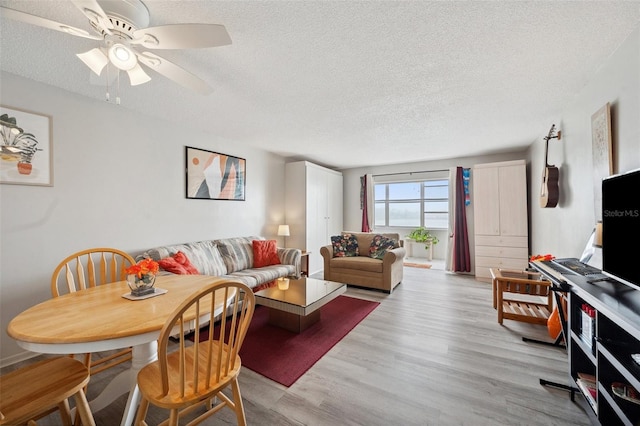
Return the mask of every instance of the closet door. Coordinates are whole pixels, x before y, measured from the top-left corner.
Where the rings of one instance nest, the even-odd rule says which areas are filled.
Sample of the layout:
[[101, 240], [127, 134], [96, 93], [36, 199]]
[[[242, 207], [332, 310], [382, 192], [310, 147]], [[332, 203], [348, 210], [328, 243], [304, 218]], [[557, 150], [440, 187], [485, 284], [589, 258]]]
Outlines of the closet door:
[[528, 218], [526, 192], [526, 169], [524, 165], [514, 165], [499, 168], [499, 183], [500, 235], [505, 236], [509, 236], [528, 237]]
[[499, 170], [497, 167], [488, 168], [483, 167], [481, 168], [474, 168], [473, 174], [474, 202], [474, 223], [476, 235], [490, 235], [495, 236], [500, 235], [500, 209]]
[[327, 182], [327, 173], [323, 170], [313, 166], [307, 166], [307, 235], [306, 250], [312, 252], [309, 256], [309, 270], [310, 274], [317, 272], [323, 268], [322, 258], [319, 253], [320, 247], [327, 244], [327, 240], [331, 240], [327, 233], [328, 212], [327, 200], [329, 196]]
[[320, 248], [330, 243], [330, 237], [343, 231], [343, 178], [341, 173], [302, 160], [302, 162], [287, 163], [286, 168], [285, 215], [286, 223], [290, 225], [292, 235], [287, 238], [287, 246], [298, 248], [311, 252], [308, 258], [310, 274], [317, 273], [323, 269], [323, 260], [320, 254]]
[[343, 225], [343, 178], [342, 174], [335, 172], [327, 172], [327, 217], [328, 215], [326, 235], [325, 238], [326, 244], [330, 244], [330, 236], [339, 234], [344, 230]]

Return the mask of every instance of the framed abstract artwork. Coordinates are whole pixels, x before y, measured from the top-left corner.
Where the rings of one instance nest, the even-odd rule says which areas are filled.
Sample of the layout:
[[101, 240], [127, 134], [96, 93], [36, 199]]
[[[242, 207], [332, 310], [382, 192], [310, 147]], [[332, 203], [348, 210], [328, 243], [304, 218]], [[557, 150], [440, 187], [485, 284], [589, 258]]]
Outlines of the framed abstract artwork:
[[0, 105], [0, 184], [11, 184], [47, 186], [53, 186], [52, 120], [50, 116], [25, 111]]
[[602, 179], [611, 175], [614, 173], [611, 122], [610, 105], [611, 104], [607, 103], [591, 116], [592, 143], [593, 171], [595, 215], [597, 221], [602, 219], [602, 195], [601, 191]]
[[226, 200], [245, 201], [246, 175], [246, 159], [187, 146], [185, 150], [186, 168], [186, 198], [193, 199]]

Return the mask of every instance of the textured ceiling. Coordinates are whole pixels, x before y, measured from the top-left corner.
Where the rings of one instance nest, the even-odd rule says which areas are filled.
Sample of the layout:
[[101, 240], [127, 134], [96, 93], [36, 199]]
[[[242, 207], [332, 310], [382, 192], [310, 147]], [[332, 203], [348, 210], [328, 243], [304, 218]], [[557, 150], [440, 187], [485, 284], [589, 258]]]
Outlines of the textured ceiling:
[[[225, 140], [259, 147], [289, 157], [308, 160], [337, 168], [403, 163], [521, 150], [546, 133], [561, 111], [640, 22], [640, 1], [494, 1], [490, 2], [408, 1], [146, 1], [153, 25], [176, 23], [216, 23], [225, 25], [233, 44], [210, 49], [154, 51], [206, 80], [215, 90], [209, 96], [196, 95], [155, 73], [149, 83], [137, 87], [121, 86], [122, 108], [200, 128]], [[89, 70], [74, 55], [97, 46], [97, 42], [1, 18], [0, 69], [96, 99], [104, 99], [105, 87], [91, 82]], [[0, 1], [1, 5], [92, 31], [86, 19], [72, 3], [61, 1]]]

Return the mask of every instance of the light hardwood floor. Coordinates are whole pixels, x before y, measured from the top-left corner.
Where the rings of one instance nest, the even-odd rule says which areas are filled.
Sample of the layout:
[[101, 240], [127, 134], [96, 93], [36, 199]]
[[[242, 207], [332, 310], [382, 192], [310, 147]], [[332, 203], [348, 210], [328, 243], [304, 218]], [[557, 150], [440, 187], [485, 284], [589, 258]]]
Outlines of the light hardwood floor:
[[[287, 388], [246, 369], [241, 372], [240, 381], [248, 424], [253, 425], [552, 425], [589, 425], [589, 419], [579, 406], [571, 402], [567, 392], [539, 385], [539, 378], [568, 384], [567, 356], [564, 350], [522, 341], [521, 336], [549, 339], [545, 327], [506, 320], [503, 326], [498, 324], [496, 311], [492, 308], [490, 285], [466, 276], [451, 274], [438, 270], [405, 267], [404, 281], [391, 295], [350, 287], [346, 295], [382, 302], [378, 307], [292, 386]], [[124, 396], [107, 408], [94, 414], [97, 425], [117, 425], [126, 400]], [[217, 425], [235, 424], [233, 413], [226, 409], [204, 424]], [[89, 398], [111, 377], [98, 377], [90, 384]], [[149, 424], [157, 424], [165, 414], [152, 408], [148, 417]], [[59, 419], [53, 415], [38, 424], [56, 425]]]

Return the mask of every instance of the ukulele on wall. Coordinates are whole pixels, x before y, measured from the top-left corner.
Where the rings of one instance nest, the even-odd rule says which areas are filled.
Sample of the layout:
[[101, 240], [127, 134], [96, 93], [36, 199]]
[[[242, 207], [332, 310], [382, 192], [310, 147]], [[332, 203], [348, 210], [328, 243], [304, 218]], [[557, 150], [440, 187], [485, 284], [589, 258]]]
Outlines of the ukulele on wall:
[[553, 124], [547, 136], [544, 138], [546, 142], [545, 153], [545, 166], [543, 171], [540, 198], [540, 206], [543, 208], [551, 208], [556, 207], [559, 199], [559, 171], [557, 167], [548, 164], [548, 150], [549, 140], [556, 138], [560, 141], [561, 133], [559, 130], [556, 135], [555, 124]]

